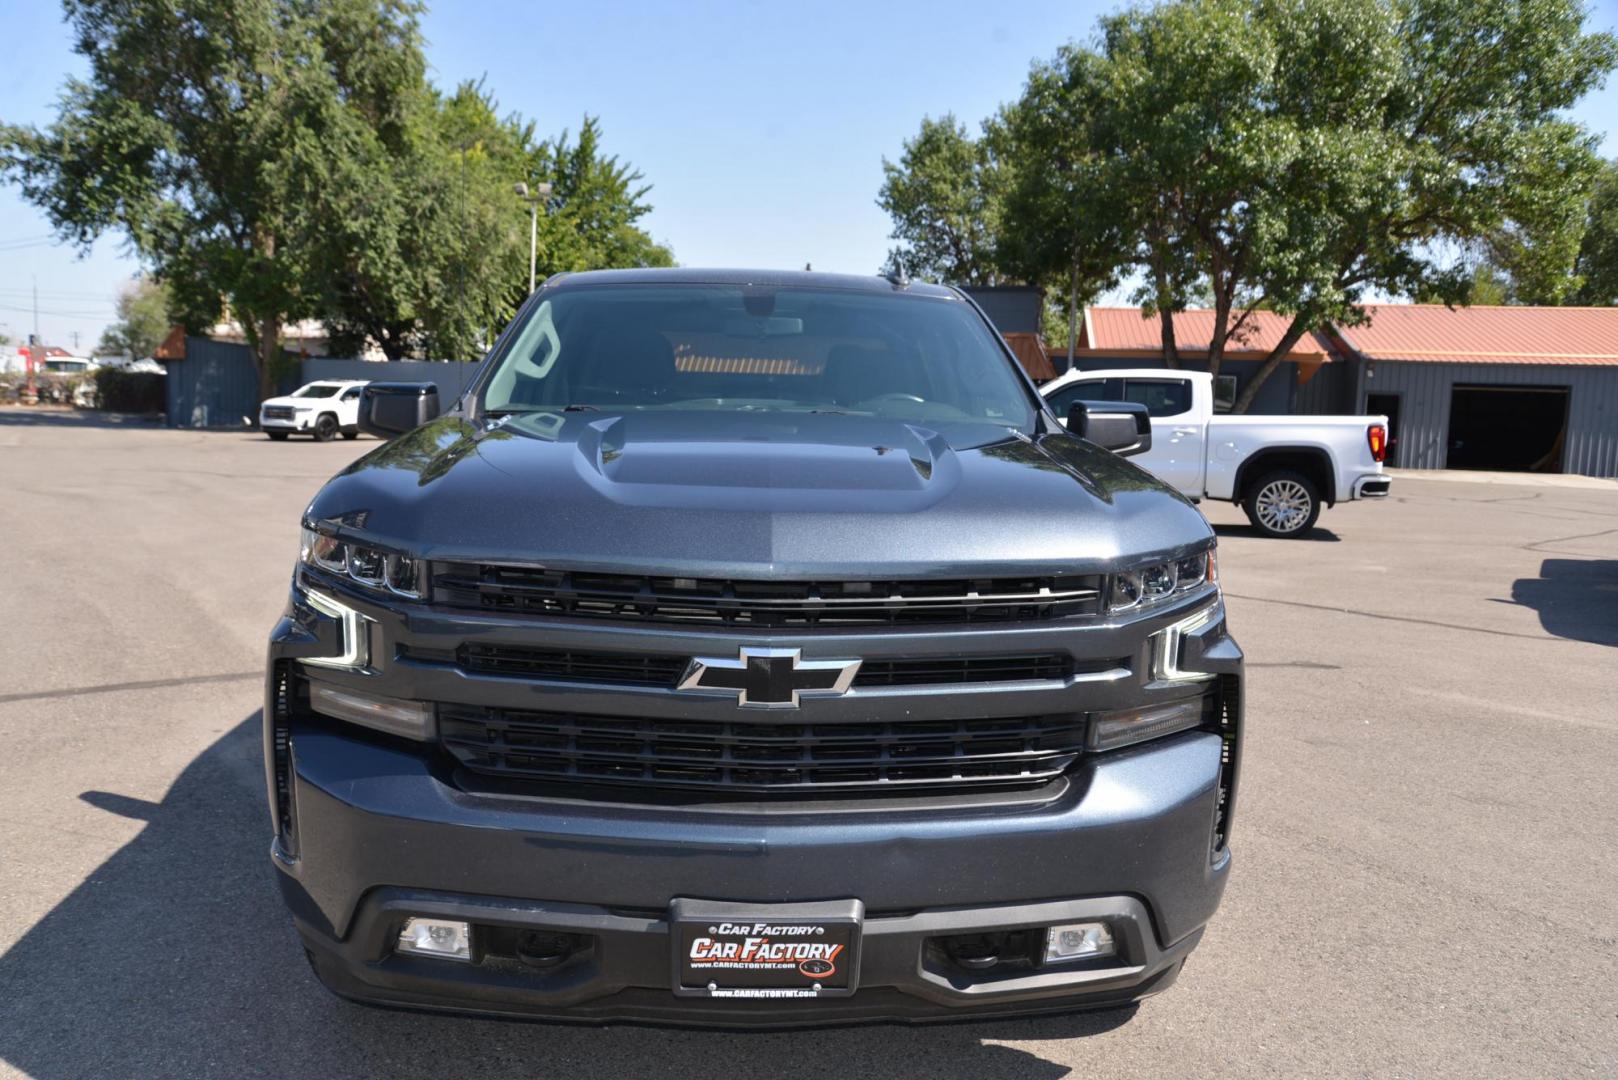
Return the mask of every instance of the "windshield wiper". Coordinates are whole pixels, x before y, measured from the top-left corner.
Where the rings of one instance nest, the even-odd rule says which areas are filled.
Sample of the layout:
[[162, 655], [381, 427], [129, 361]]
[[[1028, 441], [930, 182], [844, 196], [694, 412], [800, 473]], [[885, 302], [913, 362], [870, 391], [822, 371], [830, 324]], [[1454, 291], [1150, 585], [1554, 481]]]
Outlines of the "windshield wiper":
[[563, 408], [563, 412], [601, 411], [598, 406], [587, 404], [569, 404]]

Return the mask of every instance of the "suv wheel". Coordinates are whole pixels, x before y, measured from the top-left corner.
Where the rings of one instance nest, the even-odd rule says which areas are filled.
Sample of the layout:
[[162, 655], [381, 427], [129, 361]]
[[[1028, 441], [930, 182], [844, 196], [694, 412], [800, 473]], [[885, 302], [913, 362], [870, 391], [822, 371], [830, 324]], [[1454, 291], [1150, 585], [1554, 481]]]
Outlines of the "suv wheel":
[[317, 420], [312, 434], [317, 442], [328, 442], [337, 434], [339, 426], [335, 416], [328, 413], [320, 416]]
[[1287, 539], [1301, 538], [1310, 532], [1319, 516], [1321, 505], [1317, 487], [1308, 477], [1296, 471], [1284, 470], [1265, 474], [1253, 483], [1244, 502], [1245, 511], [1253, 527], [1267, 537]]

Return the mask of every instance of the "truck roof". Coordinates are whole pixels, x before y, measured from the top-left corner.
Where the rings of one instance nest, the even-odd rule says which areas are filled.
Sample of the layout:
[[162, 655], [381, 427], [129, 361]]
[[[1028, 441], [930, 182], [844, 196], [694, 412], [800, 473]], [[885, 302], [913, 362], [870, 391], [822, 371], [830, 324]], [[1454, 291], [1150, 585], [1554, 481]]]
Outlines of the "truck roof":
[[543, 284], [548, 288], [614, 284], [710, 284], [715, 285], [817, 288], [872, 292], [899, 292], [958, 299], [961, 295], [953, 288], [917, 281], [901, 285], [885, 277], [808, 271], [791, 271], [680, 267], [676, 268], [641, 268], [587, 271], [554, 275]]

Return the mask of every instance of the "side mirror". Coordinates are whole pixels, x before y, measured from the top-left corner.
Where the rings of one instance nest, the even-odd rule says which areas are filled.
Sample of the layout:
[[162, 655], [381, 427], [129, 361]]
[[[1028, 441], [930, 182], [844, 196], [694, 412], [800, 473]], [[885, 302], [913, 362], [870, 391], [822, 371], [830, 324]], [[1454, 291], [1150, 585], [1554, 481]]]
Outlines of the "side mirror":
[[419, 427], [437, 417], [440, 411], [437, 387], [431, 383], [397, 383], [375, 382], [364, 387], [360, 402], [357, 425], [362, 431], [384, 439], [389, 439]]
[[1132, 456], [1148, 451], [1151, 446], [1150, 415], [1145, 405], [1127, 402], [1075, 401], [1070, 408], [1067, 420], [1068, 432], [1121, 456]]

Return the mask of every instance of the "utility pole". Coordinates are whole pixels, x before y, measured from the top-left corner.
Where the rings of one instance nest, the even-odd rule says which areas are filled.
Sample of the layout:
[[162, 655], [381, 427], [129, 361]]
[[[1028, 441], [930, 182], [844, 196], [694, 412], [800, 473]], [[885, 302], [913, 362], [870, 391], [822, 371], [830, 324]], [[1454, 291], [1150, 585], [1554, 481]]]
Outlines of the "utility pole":
[[43, 359], [43, 340], [39, 330], [39, 320], [37, 290], [37, 274], [32, 278], [33, 286], [33, 332], [31, 336], [28, 361], [26, 365], [26, 388], [25, 401], [29, 404], [36, 404], [38, 399], [34, 372]]
[[545, 182], [537, 183], [531, 191], [526, 182], [519, 181], [514, 186], [515, 193], [529, 205], [531, 218], [530, 242], [529, 289], [530, 295], [534, 292], [536, 285], [537, 253], [537, 217], [540, 204], [549, 198], [553, 189], [552, 184]]
[[79, 355], [79, 350], [80, 332], [77, 330], [73, 330], [70, 335], [73, 343], [73, 350], [75, 355]]

